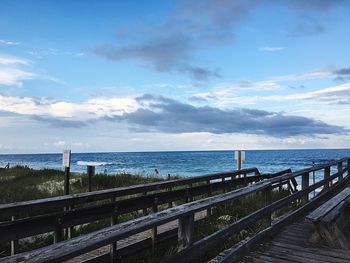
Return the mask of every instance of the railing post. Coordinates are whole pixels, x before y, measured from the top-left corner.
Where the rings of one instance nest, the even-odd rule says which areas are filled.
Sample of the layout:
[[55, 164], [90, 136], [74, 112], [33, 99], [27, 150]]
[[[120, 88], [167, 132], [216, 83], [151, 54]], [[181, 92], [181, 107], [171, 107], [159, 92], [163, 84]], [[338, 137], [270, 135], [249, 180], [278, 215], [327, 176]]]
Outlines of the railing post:
[[[144, 208], [143, 209], [143, 215], [147, 215], [147, 207], [146, 207]], [[146, 190], [145, 193], [144, 191], [142, 195], [144, 196], [148, 195], [147, 194]]]
[[[328, 166], [324, 168], [324, 180], [326, 180], [330, 177], [330, 166]], [[327, 181], [324, 184], [324, 190], [329, 190], [330, 184], [330, 183], [331, 182]]]
[[[116, 204], [114, 204], [116, 200], [114, 196], [113, 198], [112, 196], [111, 201], [113, 205], [112, 206], [112, 207], [111, 226], [117, 224], [118, 222], [118, 208]], [[117, 262], [117, 241], [113, 242], [112, 242], [110, 246], [110, 262], [114, 263]]]
[[[18, 250], [18, 240], [11, 240], [11, 256], [16, 254]], [[11, 218], [12, 222], [13, 220], [14, 222], [15, 218], [13, 215]]]
[[193, 201], [192, 188], [192, 183], [190, 183], [189, 186], [189, 188], [187, 188], [186, 197], [186, 203], [191, 202]]
[[247, 183], [247, 175], [245, 172], [243, 176], [244, 176], [244, 186], [245, 186], [249, 185]]
[[337, 165], [338, 173], [338, 182], [341, 182], [343, 179], [343, 164], [341, 160], [340, 163], [339, 161]]
[[[272, 200], [272, 188], [273, 187], [269, 186], [267, 188], [263, 190], [264, 206], [265, 207], [271, 204]], [[265, 227], [267, 227], [271, 226], [271, 212], [269, 212], [267, 216], [263, 219], [263, 223]]]
[[95, 173], [95, 166], [89, 165], [87, 167], [88, 183], [88, 192], [91, 192], [92, 190], [92, 177]]
[[[210, 180], [207, 180], [208, 190], [208, 197], [212, 196], [212, 188], [210, 182]], [[207, 210], [207, 217], [210, 217], [211, 215], [211, 210], [213, 209], [209, 208]]]
[[[172, 206], [172, 201], [168, 202], [168, 208], [171, 208]], [[170, 193], [172, 191], [172, 187], [169, 187], [168, 190]], [[166, 179], [170, 180], [170, 174], [168, 174], [168, 178]]]
[[189, 246], [193, 243], [194, 229], [194, 214], [191, 214], [186, 216], [179, 218], [178, 229], [178, 251], [180, 251]]
[[62, 222], [62, 218], [58, 217], [59, 218], [56, 218], [54, 234], [54, 243], [57, 243], [63, 240], [63, 233]]
[[233, 189], [234, 191], [234, 187], [233, 183], [234, 185], [235, 176], [231, 176], [230, 187], [231, 192]]
[[254, 176], [259, 176], [260, 174], [258, 170], [255, 170], [254, 172]]
[[[63, 229], [64, 238], [67, 240], [71, 239], [74, 227], [72, 227], [74, 226]], [[72, 210], [74, 207], [73, 205], [69, 205], [71, 206], [64, 207], [64, 211], [66, 211], [64, 212]]]
[[[152, 237], [151, 235], [152, 241], [152, 252], [156, 251], [155, 250], [157, 235], [157, 226], [156, 226], [152, 228]], [[152, 211], [153, 213], [157, 213], [158, 211], [158, 199], [156, 196], [153, 201]]]
[[[309, 173], [304, 173], [302, 176], [302, 190], [307, 189], [309, 186]], [[309, 193], [308, 193], [304, 195], [303, 195], [301, 199], [302, 203], [304, 203], [304, 204], [308, 202], [309, 198]]]
[[64, 191], [65, 195], [69, 195], [70, 189], [70, 167], [68, 166], [69, 167], [65, 167], [65, 174], [64, 187]]

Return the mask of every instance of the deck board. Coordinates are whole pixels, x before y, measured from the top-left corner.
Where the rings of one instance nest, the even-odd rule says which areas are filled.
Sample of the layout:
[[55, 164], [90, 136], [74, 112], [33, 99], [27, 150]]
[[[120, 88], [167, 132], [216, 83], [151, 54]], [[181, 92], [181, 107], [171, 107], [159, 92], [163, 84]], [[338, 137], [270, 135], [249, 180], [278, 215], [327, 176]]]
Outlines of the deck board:
[[[118, 241], [117, 244], [118, 249], [125, 248], [125, 247], [133, 245], [143, 240], [145, 240], [151, 237], [151, 230], [149, 230], [134, 235], [122, 240]], [[65, 261], [65, 263], [70, 263], [83, 262], [96, 257], [100, 256], [109, 252], [110, 250], [110, 246], [105, 246], [98, 249], [94, 250], [90, 252], [74, 258], [70, 260]], [[176, 229], [178, 226], [178, 222], [179, 221], [175, 220], [159, 226], [157, 229], [158, 234], [162, 233]], [[207, 211], [205, 210], [206, 211], [202, 211], [195, 214], [195, 221], [198, 221], [204, 219], [207, 215]]]
[[[269, 242], [257, 248], [256, 250], [249, 253], [240, 261], [243, 263], [249, 263], [256, 262], [254, 263], [267, 262], [289, 262], [312, 263], [350, 263], [350, 250], [336, 249], [329, 248], [323, 244], [318, 244], [316, 245], [309, 242], [309, 239], [314, 230], [313, 224], [303, 219], [286, 227]], [[350, 223], [344, 230], [346, 237], [350, 240]]]

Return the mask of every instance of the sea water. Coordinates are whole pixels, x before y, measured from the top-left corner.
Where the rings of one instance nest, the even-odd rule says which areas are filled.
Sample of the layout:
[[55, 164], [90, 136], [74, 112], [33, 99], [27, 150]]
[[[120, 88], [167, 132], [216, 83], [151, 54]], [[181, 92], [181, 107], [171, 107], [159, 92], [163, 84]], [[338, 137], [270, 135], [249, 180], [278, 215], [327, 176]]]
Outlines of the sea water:
[[[195, 176], [219, 172], [236, 170], [236, 162], [234, 159], [234, 151], [172, 151], [170, 152], [115, 152], [93, 153], [72, 153], [71, 160], [71, 171], [76, 172], [86, 172], [86, 165], [92, 165], [96, 166], [96, 173], [103, 173], [111, 174], [120, 173], [130, 173], [151, 176], [155, 176], [155, 168], [159, 171], [158, 176], [165, 176], [168, 174], [182, 176]], [[350, 157], [350, 149], [311, 149], [307, 150], [249, 150], [245, 151], [245, 159], [242, 168], [257, 167], [261, 173], [276, 172], [285, 169], [290, 168], [295, 171], [312, 166], [313, 162], [319, 164], [346, 157]], [[62, 153], [55, 154], [12, 154], [0, 155], [0, 167], [4, 167], [8, 162], [11, 166], [18, 165], [25, 165], [36, 169], [47, 168], [62, 169]]]

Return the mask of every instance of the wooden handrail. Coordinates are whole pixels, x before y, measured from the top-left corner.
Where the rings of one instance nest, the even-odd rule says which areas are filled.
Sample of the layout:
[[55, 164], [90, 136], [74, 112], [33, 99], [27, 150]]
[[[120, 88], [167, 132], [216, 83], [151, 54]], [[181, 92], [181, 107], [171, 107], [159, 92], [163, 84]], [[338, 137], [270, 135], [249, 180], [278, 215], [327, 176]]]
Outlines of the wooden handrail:
[[45, 247], [29, 252], [23, 253], [10, 257], [0, 259], [0, 262], [12, 262], [6, 260], [14, 260], [15, 263], [17, 259], [24, 261], [29, 261], [34, 259], [40, 262], [60, 262], [62, 261], [109, 244], [113, 242], [166, 223], [211, 207], [219, 205], [264, 189], [270, 185], [270, 182], [266, 181], [262, 181], [234, 191], [185, 204], [156, 213], [138, 218], [93, 232]]
[[[310, 186], [305, 186], [299, 191], [291, 195], [270, 204], [265, 207], [260, 209], [243, 219], [236, 222], [236, 226], [231, 229], [241, 229], [254, 218], [260, 218], [269, 215], [271, 218], [271, 212], [285, 205], [306, 195], [312, 191], [333, 181], [334, 179], [342, 177], [344, 181], [337, 180], [341, 183], [349, 181], [349, 174], [345, 175], [349, 170], [349, 158], [344, 158], [329, 163], [320, 165], [310, 168], [265, 180], [234, 191], [188, 203], [156, 213], [135, 219], [106, 228], [65, 241], [32, 251], [1, 259], [0, 262], [9, 262], [30, 261], [35, 259], [38, 262], [60, 262], [109, 244], [116, 241], [177, 219], [183, 222], [191, 222], [190, 218], [197, 212], [205, 210], [248, 195], [254, 193], [267, 190], [271, 191], [273, 186], [284, 181], [300, 176], [303, 176], [311, 172], [321, 170], [347, 160], [347, 166], [342, 170]], [[193, 244], [188, 244], [184, 251], [192, 250], [195, 255], [195, 245], [199, 242], [213, 241], [213, 236], [211, 235]], [[185, 262], [190, 259], [181, 257]], [[242, 224], [238, 227], [238, 223]]]
[[[201, 185], [190, 188], [186, 188], [151, 194], [144, 196], [134, 197], [127, 199], [120, 200], [103, 204], [99, 204], [83, 208], [44, 214], [39, 216], [32, 217], [0, 223], [0, 242], [4, 242], [27, 237], [52, 231], [54, 230], [57, 218], [60, 218], [61, 224], [64, 228], [78, 225], [109, 217], [133, 212], [142, 209], [154, 207], [154, 200], [157, 199], [157, 205], [167, 204], [169, 202], [184, 200], [189, 194], [191, 198], [198, 196], [205, 195], [208, 191], [209, 186], [214, 191], [218, 191], [241, 185], [241, 187], [245, 183], [252, 183], [262, 180], [262, 176], [250, 176], [246, 178], [237, 178], [232, 180], [224, 181], [214, 182], [209, 185]], [[118, 213], [113, 213], [115, 207], [118, 207]], [[28, 223], [31, 227], [27, 227]]]
[[239, 175], [252, 173], [260, 175], [258, 168], [247, 168], [249, 169], [235, 170], [237, 171], [211, 174], [195, 177], [180, 179], [144, 184], [135, 185], [91, 192], [67, 195], [34, 200], [10, 203], [6, 204], [0, 204], [0, 217], [4, 218], [28, 211], [32, 212], [38, 210], [50, 208], [50, 209], [67, 207], [67, 206], [96, 201], [118, 197], [136, 194], [153, 191], [165, 189], [172, 187], [182, 186], [193, 183], [204, 182], [208, 180], [213, 180], [225, 178]]
[[[230, 236], [237, 233], [244, 228], [250, 224], [265, 217], [267, 215], [279, 209], [293, 201], [297, 200], [303, 196], [324, 185], [324, 183], [334, 179], [338, 177], [337, 172], [328, 178], [324, 179], [305, 189], [292, 194], [274, 202], [269, 205], [262, 208], [240, 219], [232, 224], [227, 226], [220, 230], [215, 232], [207, 237], [198, 241], [194, 243], [186, 249], [179, 252], [165, 262], [170, 263], [177, 263], [181, 259], [186, 259], [181, 262], [189, 262], [199, 256], [206, 249], [215, 247], [226, 239]], [[345, 169], [342, 171], [345, 172]]]

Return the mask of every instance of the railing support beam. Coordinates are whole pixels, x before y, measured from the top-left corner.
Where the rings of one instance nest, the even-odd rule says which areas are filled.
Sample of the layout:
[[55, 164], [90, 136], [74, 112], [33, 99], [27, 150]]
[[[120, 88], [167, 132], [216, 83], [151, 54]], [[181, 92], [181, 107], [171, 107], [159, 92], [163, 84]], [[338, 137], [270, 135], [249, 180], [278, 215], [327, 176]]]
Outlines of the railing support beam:
[[[263, 190], [264, 205], [265, 207], [271, 204], [272, 200], [272, 187], [270, 186]], [[267, 227], [271, 226], [271, 213], [268, 213], [268, 214], [263, 221], [264, 226]]]
[[[327, 180], [330, 176], [330, 166], [328, 166], [324, 168], [324, 179]], [[329, 190], [330, 186], [330, 182], [328, 181], [326, 182], [325, 182], [324, 186], [324, 190], [327, 190], [325, 191]]]
[[338, 182], [341, 182], [343, 179], [343, 163], [341, 160], [340, 163], [339, 161], [337, 165], [338, 173]]
[[193, 243], [194, 229], [194, 214], [190, 214], [190, 215], [183, 217], [179, 218], [178, 235], [178, 251], [180, 251], [189, 246]]
[[[306, 173], [302, 175], [302, 190], [303, 190], [309, 187], [309, 173]], [[309, 198], [309, 193], [305, 194], [301, 199], [302, 203], [304, 203], [304, 204], [308, 202]]]
[[[115, 241], [116, 242], [112, 242], [110, 246], [110, 262], [115, 263], [116, 263], [118, 259], [117, 248], [117, 242]], [[111, 222], [111, 226], [114, 225], [116, 225], [118, 222], [118, 208], [115, 204], [115, 206], [113, 206], [112, 211]], [[115, 197], [112, 197], [111, 200], [112, 204], [113, 203], [116, 201]]]
[[[12, 240], [11, 243], [11, 256], [16, 254], [18, 250], [18, 240]], [[13, 220], [14, 222], [15, 218], [13, 215], [11, 218], [12, 222]]]

